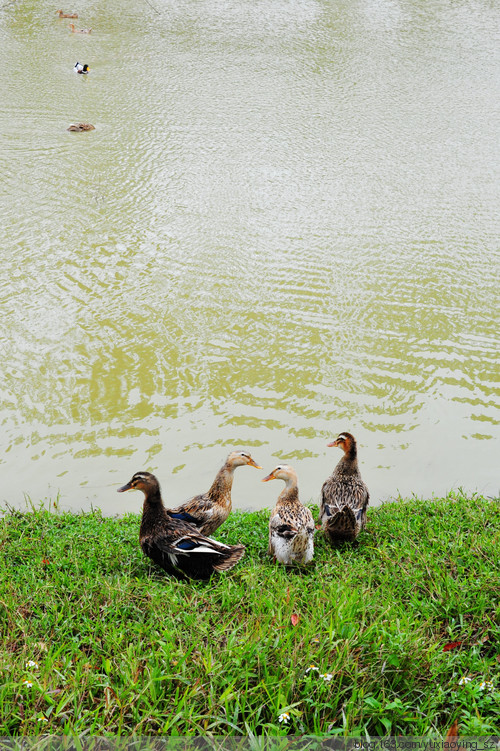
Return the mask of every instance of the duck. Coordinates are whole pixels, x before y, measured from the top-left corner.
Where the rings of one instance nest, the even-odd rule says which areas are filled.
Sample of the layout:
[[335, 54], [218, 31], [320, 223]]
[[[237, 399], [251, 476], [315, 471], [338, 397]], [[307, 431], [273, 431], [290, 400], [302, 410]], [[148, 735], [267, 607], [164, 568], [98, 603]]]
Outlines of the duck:
[[61, 9], [56, 11], [57, 15], [58, 13], [59, 18], [64, 18], [77, 19], [78, 17], [78, 13], [67, 13], [63, 12]]
[[92, 28], [86, 29], [77, 29], [73, 23], [72, 23], [70, 24], [69, 25], [70, 31], [73, 33], [85, 34], [89, 34], [92, 32]]
[[90, 69], [89, 68], [88, 64], [82, 64], [77, 61], [74, 67], [74, 72], [78, 73], [79, 74], [88, 74]]
[[305, 507], [299, 500], [297, 475], [291, 465], [277, 465], [262, 481], [266, 482], [276, 479], [284, 480], [285, 487], [278, 497], [276, 505], [271, 514], [269, 525], [269, 554], [277, 561], [286, 565], [291, 565], [295, 563], [304, 564], [310, 563], [314, 554], [314, 536], [315, 526], [312, 514], [309, 508]]
[[224, 464], [217, 474], [209, 490], [205, 493], [196, 496], [185, 503], [175, 508], [166, 510], [168, 514], [174, 519], [182, 520], [191, 524], [203, 535], [210, 535], [227, 520], [232, 508], [231, 491], [235, 469], [240, 466], [251, 466], [258, 469], [262, 469], [246, 451], [233, 451], [228, 456]]
[[78, 123], [70, 125], [67, 129], [67, 131], [74, 132], [78, 132], [91, 131], [95, 129], [95, 128], [96, 127], [89, 123]]
[[333, 442], [327, 444], [328, 447], [339, 447], [345, 453], [336, 466], [332, 474], [324, 483], [321, 490], [320, 519], [322, 527], [327, 538], [330, 542], [355, 540], [366, 525], [369, 500], [369, 491], [362, 479], [358, 465], [356, 440], [350, 432], [341, 432]]
[[180, 579], [208, 580], [214, 572], [230, 570], [245, 555], [245, 545], [227, 545], [201, 535], [190, 523], [170, 517], [163, 503], [159, 482], [156, 476], [146, 471], [142, 471], [134, 474], [130, 481], [116, 491], [123, 492], [131, 490], [141, 490], [144, 494], [144, 502], [139, 537], [142, 552], [170, 575]]

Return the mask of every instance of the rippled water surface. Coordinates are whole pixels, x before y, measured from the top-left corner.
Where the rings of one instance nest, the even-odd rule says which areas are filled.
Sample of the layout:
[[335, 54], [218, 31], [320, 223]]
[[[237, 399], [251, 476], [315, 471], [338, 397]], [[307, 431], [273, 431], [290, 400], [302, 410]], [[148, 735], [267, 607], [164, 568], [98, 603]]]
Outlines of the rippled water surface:
[[[319, 487], [341, 455], [325, 443], [346, 429], [358, 438], [361, 468], [375, 503], [398, 494], [438, 495], [456, 486], [495, 495], [500, 485], [497, 315], [499, 274], [500, 4], [486, 0], [125, 0], [119, 3], [78, 0], [64, 8], [79, 11], [78, 26], [93, 27], [92, 35], [73, 35], [48, 0], [11, 0], [0, 8], [0, 195], [3, 219], [0, 231], [1, 500], [20, 506], [26, 493], [35, 501], [60, 496], [62, 505], [76, 509], [101, 506], [108, 514], [140, 509], [140, 494], [116, 495], [115, 489], [140, 468], [158, 473], [166, 498], [175, 503], [207, 488], [226, 454], [234, 447], [247, 448], [267, 472], [281, 459], [296, 466], [303, 500], [318, 499]], [[282, 484], [260, 484], [263, 473], [245, 467], [236, 472], [232, 501], [239, 508], [270, 506]], [[72, 121], [91, 121], [97, 130], [76, 135], [65, 130]], [[77, 59], [91, 66], [87, 78], [72, 72]]]

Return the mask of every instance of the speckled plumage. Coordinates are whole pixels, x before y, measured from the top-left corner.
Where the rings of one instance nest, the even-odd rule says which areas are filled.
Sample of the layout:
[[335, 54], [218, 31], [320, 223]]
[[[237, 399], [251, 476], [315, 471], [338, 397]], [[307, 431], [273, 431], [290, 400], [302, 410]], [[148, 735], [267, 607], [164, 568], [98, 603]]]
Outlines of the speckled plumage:
[[357, 448], [355, 438], [349, 433], [344, 432], [329, 446], [338, 446], [344, 449], [344, 456], [340, 459], [331, 476], [324, 482], [321, 492], [320, 518], [323, 529], [327, 538], [332, 542], [346, 540], [351, 541], [355, 539], [366, 525], [369, 496], [369, 492], [360, 475], [357, 458]]
[[247, 452], [234, 451], [230, 453], [225, 463], [216, 476], [209, 490], [205, 493], [196, 496], [185, 503], [175, 508], [166, 510], [172, 518], [187, 522], [195, 526], [202, 535], [210, 535], [227, 520], [232, 508], [231, 492], [235, 467], [247, 465], [260, 468]]
[[172, 518], [168, 513], [162, 501], [159, 483], [155, 476], [147, 472], [140, 472], [135, 474], [128, 484], [119, 489], [119, 493], [133, 489], [141, 489], [145, 496], [139, 536], [142, 552], [168, 573], [179, 578], [188, 578], [207, 580], [213, 573], [227, 570], [233, 567], [245, 554], [245, 547], [241, 545], [230, 546], [201, 535], [189, 522]]
[[275, 507], [271, 515], [269, 525], [269, 552], [278, 562], [288, 565], [295, 563], [307, 564], [312, 560], [314, 552], [314, 522], [311, 511], [300, 502], [298, 492], [296, 472], [288, 465], [279, 465], [263, 480], [282, 479], [286, 482], [284, 490], [280, 493]]

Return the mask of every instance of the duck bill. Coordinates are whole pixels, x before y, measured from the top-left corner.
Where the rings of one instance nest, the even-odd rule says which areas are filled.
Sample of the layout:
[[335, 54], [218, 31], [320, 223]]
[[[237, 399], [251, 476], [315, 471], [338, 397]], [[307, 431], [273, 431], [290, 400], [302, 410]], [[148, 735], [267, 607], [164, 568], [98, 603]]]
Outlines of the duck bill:
[[132, 486], [130, 482], [125, 485], [117, 489], [117, 492], [124, 492], [129, 490], [132, 489]]
[[262, 466], [258, 465], [253, 459], [250, 459], [248, 463], [248, 465], [258, 469], [262, 469]]
[[338, 444], [337, 440], [336, 440], [332, 442], [327, 444], [327, 447], [337, 447], [338, 445]]
[[270, 473], [269, 475], [262, 479], [262, 482], [268, 482], [268, 481], [276, 479], [273, 473]]

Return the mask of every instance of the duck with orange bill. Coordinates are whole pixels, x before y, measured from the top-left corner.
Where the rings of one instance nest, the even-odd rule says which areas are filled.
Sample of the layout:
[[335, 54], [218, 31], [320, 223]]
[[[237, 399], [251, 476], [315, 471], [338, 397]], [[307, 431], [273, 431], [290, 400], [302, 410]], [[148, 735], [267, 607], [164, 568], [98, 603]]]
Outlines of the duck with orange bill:
[[280, 464], [274, 470], [262, 480], [266, 482], [276, 479], [285, 481], [285, 487], [280, 494], [275, 507], [271, 514], [269, 525], [269, 552], [275, 560], [286, 565], [299, 564], [307, 564], [312, 560], [314, 552], [314, 535], [315, 527], [312, 512], [299, 501], [297, 476], [295, 471], [290, 465]]
[[258, 469], [262, 469], [247, 451], [233, 451], [228, 456], [224, 464], [218, 472], [210, 488], [207, 492], [196, 496], [178, 507], [166, 511], [172, 518], [188, 522], [196, 527], [201, 534], [210, 535], [222, 524], [226, 521], [232, 509], [232, 502], [231, 493], [235, 468], [242, 466], [250, 466]]
[[328, 443], [328, 447], [340, 447], [344, 453], [331, 475], [324, 483], [321, 491], [320, 520], [327, 539], [331, 542], [355, 540], [361, 531], [366, 525], [369, 500], [369, 491], [361, 477], [358, 464], [356, 440], [351, 433], [343, 432], [332, 442]]

